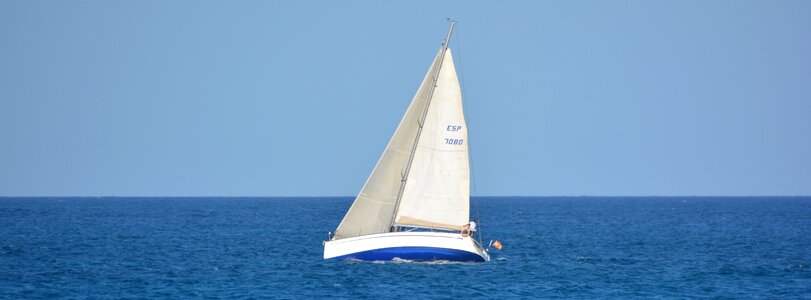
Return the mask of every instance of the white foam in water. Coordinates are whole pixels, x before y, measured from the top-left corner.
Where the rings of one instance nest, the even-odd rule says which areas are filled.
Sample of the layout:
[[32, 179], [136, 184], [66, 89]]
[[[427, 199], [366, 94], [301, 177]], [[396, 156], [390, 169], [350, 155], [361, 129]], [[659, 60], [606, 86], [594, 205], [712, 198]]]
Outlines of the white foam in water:
[[368, 262], [374, 264], [417, 264], [434, 265], [457, 264], [469, 264], [474, 265], [478, 263], [472, 262], [464, 262], [444, 260], [434, 260], [428, 261], [416, 260], [404, 259], [396, 257], [391, 260], [382, 260], [368, 261], [351, 258], [346, 260], [355, 263], [363, 263]]

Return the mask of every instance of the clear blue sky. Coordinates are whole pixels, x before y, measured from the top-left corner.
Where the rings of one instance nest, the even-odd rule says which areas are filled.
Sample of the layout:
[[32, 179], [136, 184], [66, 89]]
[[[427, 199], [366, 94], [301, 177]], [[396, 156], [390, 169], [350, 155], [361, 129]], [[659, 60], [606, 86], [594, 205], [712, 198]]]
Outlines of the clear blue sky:
[[476, 3], [467, 1], [398, 2], [382, 1], [0, 1], [0, 195], [96, 195], [215, 196], [355, 195], [365, 181], [411, 99], [447, 29], [449, 16], [461, 21], [452, 47], [462, 77], [477, 195], [811, 195], [811, 1], [543, 1]]

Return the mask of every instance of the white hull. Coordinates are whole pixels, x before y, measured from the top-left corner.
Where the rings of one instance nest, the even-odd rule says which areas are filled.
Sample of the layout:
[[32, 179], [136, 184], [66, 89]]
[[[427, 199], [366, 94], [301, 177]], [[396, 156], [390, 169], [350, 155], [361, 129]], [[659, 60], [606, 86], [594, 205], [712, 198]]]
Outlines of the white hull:
[[374, 234], [324, 242], [324, 259], [390, 260], [396, 258], [412, 260], [438, 260], [461, 261], [474, 261], [485, 262], [490, 260], [488, 253], [474, 240], [470, 237], [464, 237], [457, 233], [431, 232], [394, 232], [388, 233]]

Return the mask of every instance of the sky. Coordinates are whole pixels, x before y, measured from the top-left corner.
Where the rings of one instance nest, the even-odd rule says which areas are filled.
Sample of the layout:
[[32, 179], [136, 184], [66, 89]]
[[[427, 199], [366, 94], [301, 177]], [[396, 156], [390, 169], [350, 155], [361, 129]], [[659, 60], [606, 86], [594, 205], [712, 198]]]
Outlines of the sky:
[[473, 168], [473, 195], [599, 196], [692, 195], [811, 195], [811, 1], [163, 1], [0, 1], [0, 196], [352, 196], [357, 194], [389, 140], [448, 30], [448, 16], [459, 21], [451, 45], [461, 78]]

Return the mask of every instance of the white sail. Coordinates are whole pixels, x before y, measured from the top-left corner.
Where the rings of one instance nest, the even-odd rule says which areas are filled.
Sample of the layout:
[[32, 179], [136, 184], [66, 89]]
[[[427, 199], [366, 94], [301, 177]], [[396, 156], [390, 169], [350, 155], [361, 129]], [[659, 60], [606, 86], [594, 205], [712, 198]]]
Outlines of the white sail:
[[457, 230], [469, 221], [469, 190], [470, 184], [467, 127], [463, 113], [461, 92], [450, 49], [448, 49], [442, 64], [434, 93], [430, 103], [405, 186], [395, 220], [396, 225], [438, 228]]
[[384, 152], [351, 207], [338, 227], [333, 239], [340, 239], [376, 233], [389, 232], [405, 169], [414, 144], [419, 126], [418, 122], [425, 107], [426, 102], [441, 53], [438, 53], [418, 90]]

